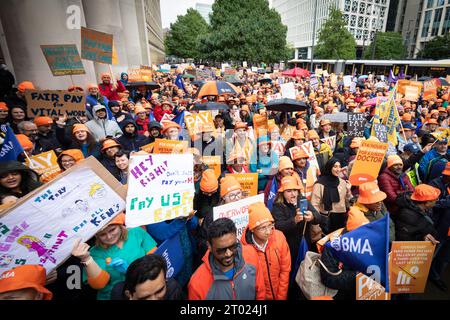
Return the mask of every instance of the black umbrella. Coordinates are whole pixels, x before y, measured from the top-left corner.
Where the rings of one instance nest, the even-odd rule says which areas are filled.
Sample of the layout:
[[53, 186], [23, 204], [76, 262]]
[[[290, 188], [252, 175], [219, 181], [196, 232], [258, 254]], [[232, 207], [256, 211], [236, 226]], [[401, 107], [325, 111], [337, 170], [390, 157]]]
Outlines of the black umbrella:
[[126, 86], [126, 87], [130, 87], [145, 86], [145, 87], [150, 89], [151, 90], [158, 89], [161, 87], [155, 82], [129, 82]]
[[272, 79], [268, 78], [264, 78], [257, 81], [261, 83], [261, 84], [266, 83], [271, 83], [272, 81]]
[[191, 82], [193, 83], [192, 84], [200, 87], [202, 85], [207, 81], [201, 80], [196, 80]]
[[207, 103], [194, 104], [194, 106], [190, 109], [193, 110], [228, 110], [228, 105], [222, 103], [212, 102], [205, 102]]
[[234, 85], [239, 85], [237, 86], [243, 85], [243, 82], [241, 80], [237, 79], [232, 79], [234, 80], [228, 81], [228, 82]]
[[288, 112], [299, 111], [303, 111], [307, 109], [308, 107], [303, 101], [299, 101], [294, 99], [284, 98], [282, 99], [276, 99], [272, 100], [266, 104], [266, 109], [268, 110], [277, 111]]

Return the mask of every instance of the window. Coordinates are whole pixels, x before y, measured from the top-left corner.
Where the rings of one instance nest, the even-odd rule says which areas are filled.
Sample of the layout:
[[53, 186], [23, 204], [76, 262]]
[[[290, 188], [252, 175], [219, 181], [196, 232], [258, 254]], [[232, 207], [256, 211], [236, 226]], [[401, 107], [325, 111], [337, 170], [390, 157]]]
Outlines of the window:
[[350, 0], [345, 0], [344, 7], [344, 11], [346, 12], [350, 12], [351, 2]]
[[427, 9], [430, 8], [434, 7], [433, 6], [434, 0], [428, 0], [427, 3]]
[[357, 40], [361, 40], [362, 38], [362, 31], [361, 29], [357, 29], [356, 32], [356, 38]]
[[434, 22], [433, 22], [431, 35], [434, 36], [435, 36], [438, 34], [440, 22], [441, 21], [442, 13], [443, 9], [441, 7], [440, 9], [436, 9], [434, 18]]
[[423, 37], [423, 38], [428, 36], [428, 32], [430, 24], [431, 19], [431, 15], [432, 11], [430, 10], [425, 12], [424, 22], [423, 25], [421, 37]]
[[438, 0], [437, 2], [437, 6], [443, 6], [445, 4], [445, 0]]
[[351, 27], [355, 27], [356, 25], [356, 16], [354, 15], [353, 14], [350, 18], [350, 25]]
[[344, 13], [343, 18], [345, 22], [345, 24], [348, 24], [349, 20], [349, 15], [347, 14], [345, 14]]
[[364, 20], [364, 26], [365, 28], [369, 28], [369, 21], [370, 19], [366, 17]]
[[359, 17], [358, 20], [358, 27], [361, 28], [363, 27], [364, 19], [363, 17]]
[[372, 11], [372, 4], [368, 4], [366, 8], [366, 13], [367, 15], [371, 15], [373, 14]]
[[364, 40], [368, 40], [369, 35], [369, 31], [368, 30], [364, 30]]
[[365, 12], [366, 4], [362, 2], [363, 3], [360, 3], [359, 9], [359, 13], [362, 14], [366, 13]]
[[442, 32], [443, 35], [450, 31], [450, 7], [447, 7], [446, 10]]
[[355, 13], [357, 12], [358, 8], [358, 3], [357, 1], [353, 1], [352, 4], [352, 12]]

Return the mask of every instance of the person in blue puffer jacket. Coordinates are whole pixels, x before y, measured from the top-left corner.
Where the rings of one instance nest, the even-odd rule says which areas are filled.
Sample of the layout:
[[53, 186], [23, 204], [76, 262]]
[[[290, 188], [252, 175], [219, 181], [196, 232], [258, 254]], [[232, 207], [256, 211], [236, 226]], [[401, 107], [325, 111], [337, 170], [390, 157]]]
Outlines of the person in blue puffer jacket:
[[262, 136], [257, 139], [258, 146], [257, 151], [255, 150], [252, 155], [250, 163], [250, 172], [258, 172], [258, 191], [263, 191], [270, 177], [274, 175], [278, 172], [278, 167], [279, 161], [278, 156], [271, 148], [271, 142], [267, 136]]

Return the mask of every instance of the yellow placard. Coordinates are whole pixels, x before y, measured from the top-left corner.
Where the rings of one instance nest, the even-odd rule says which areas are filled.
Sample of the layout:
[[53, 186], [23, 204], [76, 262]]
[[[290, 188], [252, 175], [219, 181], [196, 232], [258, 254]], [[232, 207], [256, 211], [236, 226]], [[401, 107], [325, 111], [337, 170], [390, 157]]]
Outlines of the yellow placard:
[[362, 142], [361, 146], [358, 151], [355, 162], [352, 169], [349, 179], [353, 186], [358, 186], [363, 183], [368, 182], [375, 181], [377, 178], [384, 158], [388, 148], [388, 144], [386, 143], [371, 141], [367, 141]]
[[194, 137], [197, 133], [201, 132], [201, 127], [206, 124], [210, 125], [210, 126], [214, 127], [214, 124], [212, 116], [211, 111], [201, 111], [201, 112], [197, 114], [193, 114], [185, 115], [184, 119], [186, 126], [187, 129], [191, 137]]
[[392, 241], [391, 253], [389, 263], [389, 270], [390, 276], [389, 280], [390, 286], [390, 291], [392, 294], [401, 293], [423, 293], [425, 288], [435, 248], [435, 245], [428, 241]]
[[230, 175], [236, 178], [236, 179], [240, 184], [243, 190], [243, 196], [246, 197], [254, 196], [258, 194], [258, 174], [256, 173], [230, 174], [229, 173], [224, 176], [228, 176]]
[[356, 275], [356, 300], [390, 300], [390, 293], [386, 293], [384, 287], [380, 284], [372, 279], [361, 273]]
[[148, 153], [152, 153], [154, 148], [154, 143], [154, 142], [141, 147], [140, 149]]
[[202, 158], [202, 162], [203, 162], [209, 166], [209, 168], [213, 169], [215, 173], [217, 178], [219, 178], [221, 174], [221, 157], [219, 156], [203, 156]]
[[46, 181], [47, 178], [51, 176], [56, 176], [56, 173], [60, 172], [61, 170], [57, 162], [57, 158], [55, 153], [53, 150], [46, 152], [33, 156], [26, 160], [26, 165], [37, 172], [41, 176], [41, 180]]
[[153, 153], [158, 154], [179, 154], [186, 153], [188, 146], [188, 142], [186, 141], [180, 141], [164, 139], [156, 139], [154, 143]]

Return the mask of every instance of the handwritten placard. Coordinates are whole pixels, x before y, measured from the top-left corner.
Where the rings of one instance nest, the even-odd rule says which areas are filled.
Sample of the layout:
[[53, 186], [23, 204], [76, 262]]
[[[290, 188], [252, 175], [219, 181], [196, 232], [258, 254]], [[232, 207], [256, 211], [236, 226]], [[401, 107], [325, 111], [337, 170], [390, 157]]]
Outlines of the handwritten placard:
[[82, 58], [84, 59], [106, 64], [112, 64], [113, 52], [113, 35], [82, 27], [81, 28], [81, 39], [82, 51], [81, 49]]
[[77, 48], [75, 44], [70, 44], [68, 45], [41, 45], [41, 48], [53, 75], [54, 76], [77, 75], [82, 74], [86, 74]]
[[354, 137], [363, 137], [364, 135], [364, 127], [366, 123], [365, 113], [348, 113], [348, 122], [347, 126], [348, 130], [347, 132], [349, 136]]
[[85, 116], [85, 103], [86, 99], [83, 93], [72, 92], [57, 90], [26, 90], [25, 95], [27, 103], [27, 115], [30, 117], [44, 116], [53, 117], [61, 117], [66, 114], [69, 116]]

